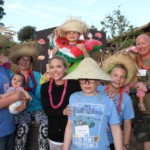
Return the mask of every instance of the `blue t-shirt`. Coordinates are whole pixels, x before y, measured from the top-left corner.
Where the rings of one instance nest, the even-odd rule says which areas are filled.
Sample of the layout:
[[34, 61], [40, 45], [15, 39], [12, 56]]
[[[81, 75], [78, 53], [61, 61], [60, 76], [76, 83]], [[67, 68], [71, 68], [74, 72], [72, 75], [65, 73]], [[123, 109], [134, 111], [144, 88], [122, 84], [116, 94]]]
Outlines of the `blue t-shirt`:
[[[3, 137], [12, 133], [15, 131], [15, 126], [14, 115], [9, 112], [8, 108], [2, 108], [4, 109], [0, 109], [0, 137]], [[0, 64], [0, 94], [2, 94], [6, 93], [9, 87], [10, 79], [10, 69], [4, 69]]]
[[[123, 120], [129, 120], [134, 118], [134, 114], [132, 102], [130, 96], [124, 92], [123, 93], [122, 101], [119, 114], [120, 122], [122, 125]], [[108, 135], [110, 143], [113, 143], [113, 138], [109, 127], [108, 130]], [[101, 92], [104, 92], [106, 86], [98, 86], [97, 90]], [[119, 95], [118, 93], [115, 98], [116, 102], [115, 100], [114, 102], [116, 106], [116, 108], [118, 107]]]
[[82, 91], [81, 92], [77, 92], [71, 95], [69, 102], [69, 103], [71, 110], [72, 116], [68, 118], [71, 119], [72, 123], [72, 145], [71, 149], [74, 150], [84, 150], [82, 149], [91, 150], [101, 150], [99, 149], [105, 150], [109, 150], [109, 144], [107, 133], [107, 126], [110, 125], [114, 124], [118, 124], [120, 123], [118, 114], [116, 110], [115, 105], [112, 101], [112, 100], [107, 97], [105, 93], [99, 93], [98, 95], [94, 96], [85, 96]]

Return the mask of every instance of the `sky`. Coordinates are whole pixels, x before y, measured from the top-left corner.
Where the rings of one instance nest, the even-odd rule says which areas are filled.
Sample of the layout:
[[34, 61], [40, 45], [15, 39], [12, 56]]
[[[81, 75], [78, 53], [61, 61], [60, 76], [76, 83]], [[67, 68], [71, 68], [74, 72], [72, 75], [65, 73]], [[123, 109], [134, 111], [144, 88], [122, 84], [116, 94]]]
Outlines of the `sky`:
[[100, 31], [102, 27], [100, 23], [107, 15], [112, 14], [113, 11], [118, 9], [118, 6], [120, 6], [121, 13], [126, 17], [127, 21], [129, 21], [131, 25], [135, 27], [139, 27], [146, 24], [150, 22], [150, 10], [149, 8], [150, 4], [150, 0], [4, 0], [4, 5], [3, 7], [6, 14], [1, 21], [1, 22], [5, 24], [5, 26], [12, 26], [12, 30], [16, 31], [17, 32], [22, 28], [25, 26], [30, 25], [36, 27], [36, 31], [42, 30], [53, 27], [59, 26], [67, 19], [71, 16], [79, 17], [83, 20], [88, 24], [88, 26], [94, 25]]

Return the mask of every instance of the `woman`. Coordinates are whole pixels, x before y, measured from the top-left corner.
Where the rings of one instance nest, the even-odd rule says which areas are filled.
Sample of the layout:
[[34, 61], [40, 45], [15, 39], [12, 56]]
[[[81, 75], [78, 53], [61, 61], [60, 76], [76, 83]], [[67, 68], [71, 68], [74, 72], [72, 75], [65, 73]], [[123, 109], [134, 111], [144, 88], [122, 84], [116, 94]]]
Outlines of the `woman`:
[[62, 80], [62, 78], [66, 75], [67, 69], [67, 65], [66, 61], [63, 57], [59, 56], [54, 56], [49, 62], [49, 71], [51, 75], [51, 77], [50, 81], [43, 84], [41, 90], [42, 103], [44, 110], [48, 117], [48, 133], [49, 145], [51, 150], [61, 150], [62, 148], [64, 138], [64, 134], [67, 121], [67, 115], [69, 115], [68, 111], [69, 112], [70, 112], [68, 107], [65, 106], [67, 106], [69, 102], [69, 98], [71, 94], [77, 91], [79, 91], [81, 90], [79, 84], [77, 80]]
[[[136, 134], [136, 138], [140, 141], [144, 143], [144, 150], [149, 150], [150, 148], [150, 125], [149, 127], [150, 121], [150, 94], [149, 92], [145, 95], [144, 99], [144, 103], [147, 111], [139, 113], [139, 110], [135, 109], [135, 116], [134, 129]], [[145, 85], [150, 85], [150, 37], [148, 35], [142, 34], [138, 36], [136, 40], [136, 47], [139, 54], [138, 58], [137, 59], [138, 64], [145, 77], [145, 82], [144, 80]], [[147, 90], [149, 91], [149, 89]]]
[[[0, 96], [0, 149], [3, 150], [8, 149], [6, 150], [11, 150], [13, 149], [14, 139], [15, 123], [14, 119], [14, 115], [9, 112], [8, 107], [11, 104], [19, 99], [23, 99], [22, 98], [23, 93], [17, 92], [15, 94], [6, 98], [1, 98]], [[0, 54], [0, 60], [2, 63], [2, 65], [0, 65], [0, 94], [2, 94], [6, 93], [7, 89], [9, 88], [10, 76], [10, 63], [8, 61], [7, 57], [3, 56], [5, 55]], [[21, 111], [25, 109], [25, 105], [24, 104], [17, 110]]]
[[25, 90], [27, 90], [32, 98], [32, 101], [28, 102], [28, 104], [27, 109], [23, 112], [18, 114], [16, 118], [17, 126], [17, 132], [15, 142], [15, 150], [19, 149], [24, 150], [25, 150], [27, 136], [29, 129], [30, 123], [34, 123], [38, 124], [39, 128], [38, 145], [39, 150], [47, 150], [48, 148], [47, 135], [47, 118], [43, 110], [41, 103], [41, 97], [40, 93], [41, 85], [39, 84], [40, 78], [40, 73], [33, 71], [30, 69], [33, 62], [37, 57], [38, 55], [37, 51], [35, 46], [30, 43], [26, 43], [24, 44], [12, 47], [10, 56], [9, 56], [11, 61], [15, 64], [18, 65], [19, 69], [15, 71], [18, 72], [24, 75], [25, 77]]

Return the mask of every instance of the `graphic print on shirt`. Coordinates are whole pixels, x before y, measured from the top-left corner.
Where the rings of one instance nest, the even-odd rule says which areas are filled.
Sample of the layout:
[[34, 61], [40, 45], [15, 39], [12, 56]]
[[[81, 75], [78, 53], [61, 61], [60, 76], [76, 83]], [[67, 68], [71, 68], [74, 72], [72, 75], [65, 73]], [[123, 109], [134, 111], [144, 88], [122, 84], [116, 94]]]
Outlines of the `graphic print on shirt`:
[[91, 104], [78, 103], [78, 104], [71, 106], [72, 116], [72, 123], [74, 128], [73, 129], [73, 144], [80, 148], [88, 149], [89, 148], [97, 148], [98, 146], [99, 140], [101, 140], [101, 138], [99, 135], [101, 128], [102, 120], [104, 115], [104, 111], [105, 105], [103, 104]]

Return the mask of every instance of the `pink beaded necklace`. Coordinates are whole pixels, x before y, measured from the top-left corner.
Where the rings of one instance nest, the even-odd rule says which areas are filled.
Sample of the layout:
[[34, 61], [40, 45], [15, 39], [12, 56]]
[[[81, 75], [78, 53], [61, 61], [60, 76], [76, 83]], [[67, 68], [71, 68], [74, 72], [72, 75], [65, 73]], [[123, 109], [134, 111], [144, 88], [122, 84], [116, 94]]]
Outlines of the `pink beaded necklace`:
[[51, 78], [48, 92], [49, 92], [50, 100], [51, 107], [55, 109], [59, 108], [62, 104], [63, 103], [66, 92], [67, 86], [68, 81], [66, 80], [65, 79], [63, 92], [62, 94], [60, 102], [59, 101], [58, 105], [54, 105], [53, 103], [52, 92], [51, 94], [52, 90], [52, 85], [54, 80], [55, 79]]

